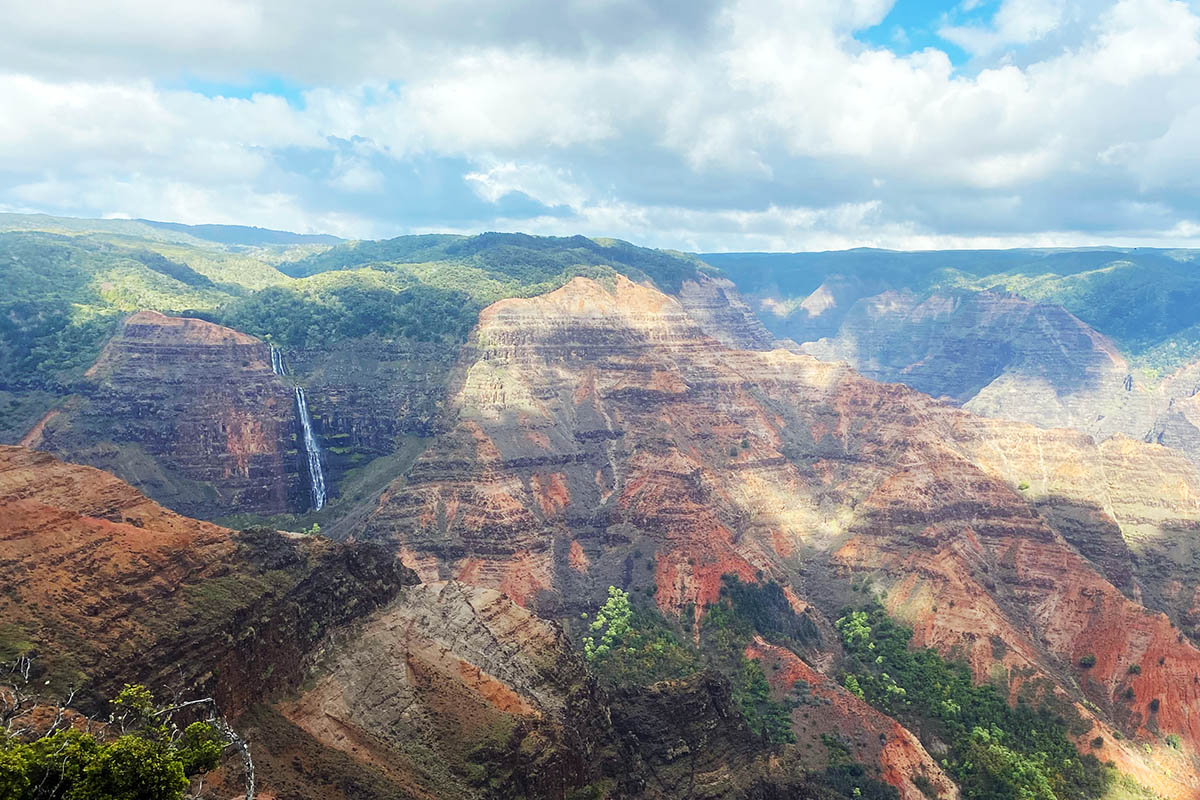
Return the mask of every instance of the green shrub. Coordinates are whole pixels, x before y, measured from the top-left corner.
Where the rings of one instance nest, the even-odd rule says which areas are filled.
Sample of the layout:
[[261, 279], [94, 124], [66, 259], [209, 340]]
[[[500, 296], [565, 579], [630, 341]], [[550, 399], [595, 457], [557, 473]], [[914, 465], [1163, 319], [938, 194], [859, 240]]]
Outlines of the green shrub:
[[795, 738], [791, 728], [790, 705], [769, 699], [769, 685], [758, 659], [747, 659], [743, 657], [740, 669], [735, 677], [733, 685], [733, 700], [741, 712], [749, 728], [772, 743], [779, 744], [794, 742]]
[[1097, 660], [1095, 654], [1089, 654], [1082, 657], [1079, 662], [1080, 667], [1087, 669], [1094, 667]]
[[1128, 668], [1127, 672], [1132, 675], [1136, 675], [1141, 674], [1142, 670], [1140, 664], [1136, 663], [1132, 663]]
[[[226, 742], [213, 726], [200, 722], [191, 724], [175, 739], [149, 693], [143, 686], [127, 686], [112, 703], [113, 712], [110, 727], [117, 735], [112, 739], [75, 729], [59, 730], [28, 742], [0, 734], [0, 798], [19, 800], [31, 797], [64, 798], [71, 800], [180, 800], [189, 786], [188, 777], [215, 769]], [[33, 787], [54, 787], [48, 793]]]
[[1023, 702], [1012, 708], [1004, 695], [989, 685], [975, 685], [967, 665], [947, 661], [931, 649], [910, 649], [911, 631], [891, 620], [878, 602], [862, 610], [849, 610], [835, 622], [848, 655], [845, 672], [853, 675], [867, 702], [912, 728], [927, 731], [951, 745], [944, 766], [962, 787], [964, 799], [981, 800], [1009, 798], [1024, 800], [1088, 800], [1102, 796], [1110, 778], [1093, 755], [1078, 756], [1065, 721], [1046, 707]]
[[611, 686], [648, 684], [661, 680], [686, 677], [700, 670], [699, 654], [676, 636], [654, 610], [633, 607], [629, 594], [615, 587], [610, 587], [608, 599], [595, 614], [582, 641], [585, 659], [589, 667], [603, 683]]

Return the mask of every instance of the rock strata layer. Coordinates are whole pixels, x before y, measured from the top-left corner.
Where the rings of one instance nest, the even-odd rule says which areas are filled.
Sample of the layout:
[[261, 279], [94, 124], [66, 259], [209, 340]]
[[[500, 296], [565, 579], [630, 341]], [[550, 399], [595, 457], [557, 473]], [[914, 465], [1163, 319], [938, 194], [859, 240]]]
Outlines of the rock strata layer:
[[[1192, 597], [1197, 584], [1187, 569], [1170, 574], [1180, 585], [1122, 567], [1121, 548], [1130, 546], [1140, 525], [1144, 540], [1188, 530], [1196, 515], [1197, 471], [1164, 447], [1130, 441], [1102, 448], [1083, 434], [973, 416], [900, 385], [875, 383], [841, 365], [782, 350], [763, 352], [730, 349], [707, 337], [677, 301], [621, 278], [612, 290], [582, 277], [541, 298], [502, 301], [486, 309], [454, 384], [451, 426], [383, 496], [359, 536], [391, 543], [425, 580], [454, 579], [498, 589], [544, 614], [578, 615], [611, 584], [652, 594], [661, 608], [675, 610], [716, 599], [724, 575], [775, 577], [826, 618], [836, 614], [850, 580], [870, 579], [892, 611], [915, 626], [917, 642], [966, 658], [980, 679], [998, 680], [1012, 692], [1033, 691], [1090, 703], [1104, 742], [1101, 752], [1165, 793], [1182, 797], [1200, 785], [1197, 771], [1163, 773], [1144, 752], [1107, 732], [1119, 729], [1129, 738], [1181, 734], [1191, 753], [1200, 742], [1200, 686], [1182, 676], [1200, 671], [1200, 654], [1164, 614], [1145, 608], [1151, 582], [1158, 597]], [[1092, 648], [1098, 662], [1083, 682], [1074, 665]], [[1147, 468], [1177, 475], [1159, 488], [1144, 476]], [[1145, 552], [1164, 553], [1162, 545], [1146, 542]], [[1124, 492], [1132, 480], [1146, 493]]]
[[50, 413], [22, 443], [69, 459], [109, 470], [182, 514], [212, 517], [237, 512], [275, 513], [302, 507], [305, 490], [296, 437], [295, 403], [292, 389], [272, 372], [269, 345], [253, 337], [204, 321], [144, 311], [131, 316], [105, 348], [72, 398]]

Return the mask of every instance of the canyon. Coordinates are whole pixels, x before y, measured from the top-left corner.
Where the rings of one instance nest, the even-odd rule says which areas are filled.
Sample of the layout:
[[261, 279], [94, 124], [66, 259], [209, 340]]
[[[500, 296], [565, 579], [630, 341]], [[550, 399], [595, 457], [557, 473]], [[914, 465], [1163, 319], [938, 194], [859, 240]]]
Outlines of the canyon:
[[[1059, 305], [996, 289], [897, 290], [877, 276], [827, 277], [797, 306], [813, 325], [763, 326], [763, 294], [743, 299], [738, 281], [682, 258], [641, 256], [646, 271], [593, 268], [534, 289], [507, 286], [462, 339], [369, 331], [317, 343], [144, 309], [121, 317], [101, 349], [15, 447], [0, 445], [0, 562], [10, 576], [0, 597], [0, 652], [33, 655], [41, 678], [92, 714], [126, 681], [168, 692], [214, 696], [253, 744], [264, 798], [503, 797], [778, 797], [959, 798], [957, 745], [929, 720], [881, 711], [848, 680], [856, 663], [841, 639], [846, 610], [878, 604], [912, 632], [912, 644], [955, 660], [1017, 707], [1038, 707], [1060, 722], [1080, 756], [1112, 764], [1130, 797], [1200, 796], [1200, 599], [1197, 369], [1189, 363], [1153, 381], [1118, 342]], [[613, 586], [626, 591], [640, 622], [695, 662], [671, 678], [637, 683], [606, 676], [582, 646]], [[512, 246], [560, 258], [554, 246], [627, 258], [627, 244], [494, 236], [429, 239], [472, 269], [509, 262]], [[781, 599], [725, 652], [711, 644], [735, 586], [771, 587]], [[306, 258], [302, 281], [382, 281], [402, 260], [319, 269], [341, 245]], [[785, 739], [764, 734], [747, 703], [746, 664], [763, 674], [759, 703], [783, 719]], [[405, 238], [348, 253], [375, 259], [433, 245]], [[238, 767], [227, 762], [211, 778], [221, 792], [237, 793]]]
[[[790, 352], [732, 350], [705, 336], [674, 299], [621, 278], [612, 291], [584, 278], [554, 292], [535, 299], [502, 301], [485, 310], [454, 383], [455, 423], [384, 493], [358, 539], [391, 543], [424, 581], [452, 579], [493, 587], [546, 616], [572, 617], [596, 602], [608, 584], [623, 585], [675, 613], [716, 601], [724, 574], [751, 580], [768, 576], [791, 588], [798, 604], [831, 621], [848, 598], [850, 582], [869, 580], [892, 612], [914, 626], [917, 642], [966, 659], [980, 680], [998, 680], [1013, 695], [1064, 694], [1100, 733], [1102, 754], [1161, 791], [1178, 796], [1197, 789], [1193, 773], [1170, 772], [1118, 734], [1150, 736], [1174, 733], [1194, 744], [1200, 689], [1188, 677], [1200, 669], [1200, 653], [1164, 612], [1184, 615], [1197, 587], [1186, 554], [1174, 570], [1160, 545], [1175, 531], [1195, 531], [1200, 476], [1189, 462], [1156, 445], [1119, 439], [1100, 447], [1087, 435], [976, 417], [899, 385], [874, 383], [841, 365]], [[1169, 463], [1171, 493], [1159, 495], [1146, 486], [1164, 457]], [[1154, 574], [1124, 575], [1134, 549], [1143, 552]], [[1072, 665], [1094, 647], [1097, 664], [1082, 677]], [[1108, 566], [1112, 579], [1079, 552], [1083, 549]], [[1141, 581], [1170, 590], [1139, 591]]]

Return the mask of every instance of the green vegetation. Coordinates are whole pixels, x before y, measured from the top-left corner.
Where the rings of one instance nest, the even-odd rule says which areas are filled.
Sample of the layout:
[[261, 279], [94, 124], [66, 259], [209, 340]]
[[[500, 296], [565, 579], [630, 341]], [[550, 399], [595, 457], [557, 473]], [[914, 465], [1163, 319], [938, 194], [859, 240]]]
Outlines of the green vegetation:
[[769, 695], [769, 686], [759, 661], [742, 657], [740, 668], [733, 678], [733, 699], [751, 730], [771, 742], [778, 744], [795, 742], [790, 716], [792, 708], [790, 704], [772, 700]]
[[746, 619], [753, 628], [769, 639], [778, 643], [790, 642], [800, 644], [817, 640], [819, 631], [808, 616], [795, 614], [780, 584], [773, 581], [762, 583], [744, 583], [735, 575], [724, 575], [720, 598], [727, 600], [736, 615]]
[[1081, 668], [1089, 669], [1095, 666], [1096, 662], [1096, 656], [1093, 654], [1087, 654], [1080, 659], [1079, 664]]
[[931, 649], [909, 649], [911, 631], [893, 622], [877, 603], [862, 610], [849, 611], [835, 623], [848, 653], [844, 682], [852, 677], [868, 702], [916, 730], [929, 731], [951, 746], [944, 765], [970, 800], [1083, 800], [1102, 796], [1111, 779], [1094, 755], [1079, 756], [1068, 735], [1068, 723], [1045, 707], [1035, 709], [1023, 701], [1011, 708], [1005, 697], [989, 685], [975, 685], [967, 666], [947, 661]]
[[[863, 800], [897, 800], [899, 794], [895, 788], [879, 780], [867, 776], [863, 765], [853, 760], [850, 746], [838, 736], [823, 733], [821, 740], [828, 752], [828, 765], [821, 777], [821, 782], [843, 796]], [[925, 782], [929, 789], [934, 789], [926, 777]], [[932, 796], [936, 797], [936, 790]]]
[[635, 606], [626, 591], [610, 586], [607, 600], [590, 619], [581, 643], [588, 666], [602, 682], [610, 686], [645, 685], [662, 680], [685, 678], [706, 668], [717, 669], [730, 680], [733, 701], [752, 731], [775, 745], [794, 741], [790, 717], [794, 702], [773, 700], [761, 663], [742, 654], [755, 632], [774, 641], [795, 646], [817, 634], [809, 618], [795, 615], [778, 583], [754, 584], [741, 582], [735, 575], [725, 575], [720, 600], [708, 607], [701, 624], [699, 649], [683, 639], [655, 609]]
[[679, 253], [651, 250], [620, 241], [608, 239], [593, 240], [582, 236], [564, 237], [536, 237], [523, 234], [487, 233], [472, 237], [447, 235], [404, 236], [384, 241], [349, 242], [282, 266], [282, 271], [295, 277], [305, 277], [332, 270], [356, 269], [369, 266], [376, 269], [411, 269], [411, 265], [435, 263], [457, 265], [516, 288], [546, 284], [560, 284], [573, 271], [583, 267], [608, 267], [608, 274], [619, 272], [636, 280], [649, 279], [667, 292], [678, 292], [683, 281], [700, 270], [711, 269], [694, 257]]
[[195, 310], [193, 315], [264, 338], [288, 348], [318, 348], [339, 340], [375, 335], [387, 338], [405, 338], [416, 341], [463, 341], [475, 322], [482, 306], [462, 292], [434, 288], [418, 284], [407, 286], [398, 281], [380, 281], [370, 274], [337, 281], [301, 281], [297, 287], [269, 287], [246, 297], [234, 298], [215, 310]]
[[23, 739], [0, 733], [0, 798], [7, 800], [175, 800], [183, 797], [189, 785], [188, 777], [215, 769], [227, 742], [212, 724], [195, 721], [181, 730], [171, 720], [170, 710], [157, 708], [149, 691], [141, 686], [127, 686], [112, 703], [112, 716], [97, 732], [59, 725], [37, 738]]
[[653, 610], [632, 607], [629, 594], [615, 587], [610, 587], [608, 599], [596, 613], [583, 640], [584, 655], [590, 667], [602, 682], [612, 685], [644, 685], [663, 680], [687, 677], [699, 671], [700, 663], [694, 650], [682, 642]]

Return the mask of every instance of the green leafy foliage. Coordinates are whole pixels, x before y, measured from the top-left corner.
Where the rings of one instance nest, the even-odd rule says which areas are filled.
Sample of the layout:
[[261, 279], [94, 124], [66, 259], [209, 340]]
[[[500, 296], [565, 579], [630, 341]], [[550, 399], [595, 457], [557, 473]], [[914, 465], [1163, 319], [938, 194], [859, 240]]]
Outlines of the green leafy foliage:
[[191, 723], [178, 737], [164, 721], [164, 713], [155, 706], [150, 692], [141, 686], [127, 686], [112, 703], [112, 714], [106, 730], [99, 734], [73, 728], [59, 729], [29, 741], [7, 736], [0, 737], [0, 800], [177, 800], [186, 794], [189, 776], [206, 772], [216, 767], [226, 743], [214, 727], [204, 722]]
[[628, 593], [610, 586], [608, 599], [594, 616], [583, 639], [584, 656], [593, 672], [607, 685], [643, 685], [663, 680], [687, 677], [700, 669], [700, 661], [694, 649], [683, 643], [652, 610], [632, 607]]
[[1067, 722], [1046, 708], [1019, 703], [1013, 708], [991, 685], [975, 685], [967, 666], [947, 661], [932, 649], [910, 649], [911, 630], [894, 623], [877, 603], [862, 610], [849, 611], [835, 623], [849, 656], [843, 682], [849, 686], [851, 676], [868, 702], [917, 730], [932, 731], [952, 748], [945, 764], [969, 800], [1084, 800], [1101, 796], [1110, 779], [1094, 755], [1080, 756], [1068, 736]]
[[786, 703], [772, 700], [769, 695], [770, 688], [758, 659], [743, 659], [733, 682], [733, 698], [751, 731], [776, 744], [795, 742], [795, 737], [792, 731], [790, 715], [792, 706]]
[[746, 619], [754, 629], [769, 639], [776, 640], [791, 640], [798, 643], [812, 642], [818, 638], [816, 626], [808, 616], [795, 613], [782, 588], [777, 582], [749, 583], [741, 581], [736, 575], [729, 574], [722, 576], [721, 597], [728, 599], [736, 614]]
[[[438, 262], [470, 268], [493, 280], [517, 286], [561, 283], [582, 267], [605, 267], [637, 280], [648, 278], [665, 291], [678, 292], [684, 280], [709, 267], [693, 257], [678, 253], [641, 248], [624, 241], [607, 239], [593, 240], [582, 236], [564, 237], [536, 237], [523, 234], [485, 233], [477, 236], [427, 235], [399, 237], [391, 240], [350, 242], [281, 266], [282, 271], [295, 277], [306, 277], [328, 271], [369, 267], [404, 271], [404, 266]], [[550, 284], [544, 291], [557, 287]]]
[[361, 282], [329, 286], [269, 287], [244, 298], [235, 298], [213, 312], [199, 311], [194, 314], [260, 337], [268, 337], [278, 345], [296, 348], [321, 347], [338, 340], [376, 335], [388, 338], [404, 337], [416, 341], [463, 341], [474, 324], [481, 306], [463, 293], [418, 285], [403, 288], [385, 283], [375, 284], [365, 276]]

